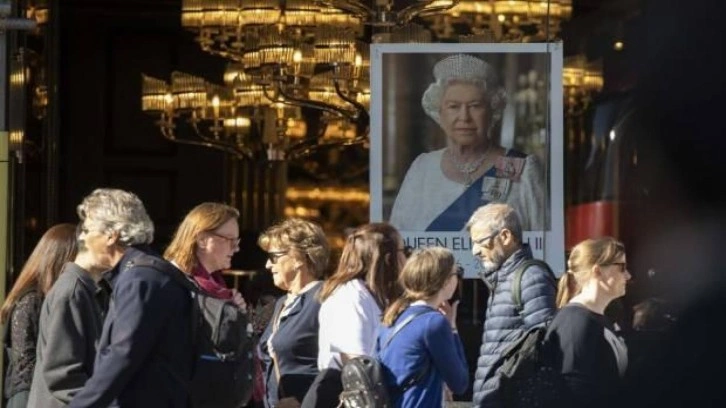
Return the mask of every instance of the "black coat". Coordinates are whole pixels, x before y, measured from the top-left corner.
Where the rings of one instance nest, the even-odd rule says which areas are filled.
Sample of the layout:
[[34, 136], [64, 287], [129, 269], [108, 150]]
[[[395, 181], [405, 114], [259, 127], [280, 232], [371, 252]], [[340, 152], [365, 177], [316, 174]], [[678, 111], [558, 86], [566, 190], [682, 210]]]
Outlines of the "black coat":
[[129, 248], [116, 266], [104, 275], [104, 279], [112, 289], [111, 301], [98, 348], [93, 375], [68, 407], [135, 407], [188, 407], [188, 386], [194, 360], [191, 327], [191, 297], [189, 291], [172, 277], [157, 269], [128, 265], [136, 258], [144, 255], [147, 249]]
[[69, 262], [64, 265], [62, 273], [47, 295], [42, 305], [37, 346], [37, 358], [28, 406], [39, 408], [65, 407], [92, 375], [96, 353], [96, 344], [102, 332], [103, 322], [103, 312], [101, 304], [97, 301], [98, 287], [89, 274], [73, 262]]

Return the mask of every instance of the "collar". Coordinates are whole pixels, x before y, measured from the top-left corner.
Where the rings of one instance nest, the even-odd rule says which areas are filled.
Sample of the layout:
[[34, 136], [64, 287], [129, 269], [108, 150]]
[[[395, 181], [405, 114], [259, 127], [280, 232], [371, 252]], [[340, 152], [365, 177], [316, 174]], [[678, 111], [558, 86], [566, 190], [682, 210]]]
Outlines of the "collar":
[[145, 254], [158, 255], [147, 245], [135, 245], [127, 248], [124, 252], [124, 254], [119, 262], [112, 268], [102, 274], [102, 280], [112, 290], [122, 270], [127, 264], [129, 262], [139, 256]]
[[295, 295], [288, 293], [287, 297], [284, 299], [280, 307], [280, 318], [285, 318], [288, 316], [296, 314], [300, 311], [305, 300], [307, 293], [317, 288], [322, 281], [318, 280], [314, 280], [306, 285], [299, 293]]
[[97, 287], [97, 282], [93, 278], [91, 274], [83, 268], [77, 264], [73, 262], [67, 262], [63, 268], [63, 273], [70, 273], [76, 276], [77, 279], [87, 288], [92, 291], [96, 291]]
[[307, 292], [312, 289], [317, 285], [323, 281], [317, 280], [313, 280], [303, 287], [301, 291], [296, 294], [289, 293], [287, 294], [288, 298], [288, 299], [302, 296], [303, 295]]
[[532, 255], [530, 247], [528, 244], [522, 244], [522, 246], [508, 257], [497, 270], [491, 271], [482, 271], [480, 275], [482, 279], [490, 288], [495, 282], [505, 278], [517, 268], [515, 267], [523, 261], [528, 259], [532, 259]]

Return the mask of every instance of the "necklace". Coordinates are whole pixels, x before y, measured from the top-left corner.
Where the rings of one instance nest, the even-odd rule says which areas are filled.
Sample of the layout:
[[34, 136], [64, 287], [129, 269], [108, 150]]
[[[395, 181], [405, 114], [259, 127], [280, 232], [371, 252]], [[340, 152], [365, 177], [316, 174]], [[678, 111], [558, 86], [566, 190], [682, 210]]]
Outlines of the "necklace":
[[466, 162], [459, 160], [448, 148], [447, 150], [448, 154], [452, 163], [458, 172], [465, 176], [465, 185], [468, 186], [474, 181], [472, 176], [481, 166], [487, 157], [489, 152], [489, 148], [479, 158], [472, 161]]

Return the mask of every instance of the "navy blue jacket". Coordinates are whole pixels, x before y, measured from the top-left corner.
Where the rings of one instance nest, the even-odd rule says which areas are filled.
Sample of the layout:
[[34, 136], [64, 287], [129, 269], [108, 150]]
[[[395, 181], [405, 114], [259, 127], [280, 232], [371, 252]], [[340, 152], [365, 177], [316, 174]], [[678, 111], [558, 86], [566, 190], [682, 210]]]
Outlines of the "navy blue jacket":
[[[265, 407], [270, 408], [275, 407], [280, 399], [294, 397], [300, 404], [319, 372], [317, 367], [319, 322], [318, 317], [321, 304], [317, 298], [322, 285], [319, 281], [314, 287], [299, 295], [299, 299], [289, 304], [287, 313], [280, 314], [287, 296], [282, 296], [276, 303], [273, 317], [260, 339], [260, 348], [265, 366], [265, 378], [266, 388]], [[280, 381], [278, 382], [273, 360], [267, 343], [271, 336], [273, 349], [275, 353], [280, 375]], [[278, 315], [282, 316], [276, 334], [272, 335], [275, 319]]]
[[190, 292], [166, 273], [148, 267], [130, 266], [130, 262], [146, 253], [157, 258], [149, 249], [130, 247], [118, 264], [104, 275], [104, 280], [112, 290], [111, 301], [100, 339], [93, 374], [68, 406], [73, 408], [88, 407], [188, 407], [188, 388], [193, 362], [193, 351], [191, 329], [191, 299]]
[[473, 397], [476, 407], [497, 408], [501, 406], [498, 395], [499, 378], [490, 372], [495, 363], [500, 359], [502, 352], [521, 336], [526, 331], [536, 326], [543, 325], [555, 315], [556, 282], [550, 273], [538, 265], [529, 266], [523, 274], [521, 285], [522, 313], [518, 313], [513, 302], [511, 289], [514, 273], [521, 263], [532, 258], [531, 251], [526, 244], [520, 249], [511, 255], [498, 270], [485, 276], [484, 280], [491, 290], [485, 317], [482, 343], [476, 369], [473, 390]]

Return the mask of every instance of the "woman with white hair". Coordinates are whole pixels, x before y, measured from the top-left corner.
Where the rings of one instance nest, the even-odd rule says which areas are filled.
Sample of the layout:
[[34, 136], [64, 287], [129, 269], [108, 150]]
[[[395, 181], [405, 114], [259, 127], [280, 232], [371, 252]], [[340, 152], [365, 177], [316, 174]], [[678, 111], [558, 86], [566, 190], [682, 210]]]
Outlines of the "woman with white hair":
[[535, 157], [496, 145], [492, 133], [501, 118], [506, 102], [506, 91], [499, 86], [495, 70], [484, 60], [465, 54], [457, 54], [443, 59], [436, 63], [433, 70], [434, 80], [422, 96], [422, 108], [441, 128], [447, 137], [447, 147], [419, 155], [408, 170], [395, 201], [389, 222], [402, 231], [462, 231], [469, 217], [479, 207], [490, 202], [504, 202], [515, 208], [519, 215], [524, 230], [542, 230], [546, 227], [544, 208], [545, 185], [542, 170]]

